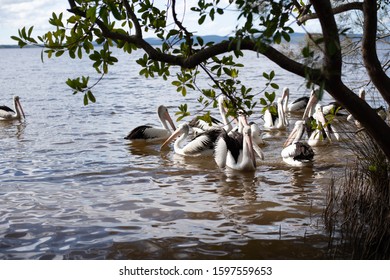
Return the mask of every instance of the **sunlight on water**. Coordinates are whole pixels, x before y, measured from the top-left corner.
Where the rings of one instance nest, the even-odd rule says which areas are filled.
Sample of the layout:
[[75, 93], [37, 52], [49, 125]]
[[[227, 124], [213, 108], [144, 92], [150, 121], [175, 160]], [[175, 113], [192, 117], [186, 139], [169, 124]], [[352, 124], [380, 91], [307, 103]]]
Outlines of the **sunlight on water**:
[[[255, 173], [243, 173], [220, 170], [212, 158], [185, 158], [173, 154], [172, 149], [160, 152], [160, 144], [132, 143], [123, 139], [131, 129], [141, 124], [159, 125], [155, 111], [159, 104], [165, 103], [173, 115], [178, 105], [185, 102], [169, 84], [161, 79], [146, 80], [138, 75], [139, 69], [132, 60], [121, 54], [121, 61], [95, 91], [98, 103], [83, 107], [81, 96], [73, 96], [65, 84], [66, 78], [88, 73], [97, 78], [88, 62], [80, 62], [62, 58], [40, 62], [40, 49], [0, 49], [0, 56], [5, 70], [0, 79], [2, 87], [1, 103], [12, 105], [12, 95], [19, 95], [27, 117], [25, 121], [0, 122], [0, 199], [2, 206], [0, 210], [0, 259], [77, 259], [132, 258], [136, 259], [171, 258], [326, 258], [327, 237], [321, 219], [329, 178], [343, 173], [343, 165], [349, 161], [343, 143], [335, 143], [330, 146], [317, 148], [314, 166], [302, 168], [292, 168], [283, 163], [280, 156], [281, 147], [289, 132], [269, 133], [263, 150], [266, 158], [259, 165]], [[249, 85], [259, 92], [263, 86], [262, 73], [275, 67], [250, 54], [245, 69]], [[281, 71], [277, 79], [281, 86], [289, 85], [292, 99], [309, 94], [304, 88], [304, 81]], [[189, 96], [189, 108], [198, 110], [195, 93]], [[263, 124], [258, 113], [252, 120]]]

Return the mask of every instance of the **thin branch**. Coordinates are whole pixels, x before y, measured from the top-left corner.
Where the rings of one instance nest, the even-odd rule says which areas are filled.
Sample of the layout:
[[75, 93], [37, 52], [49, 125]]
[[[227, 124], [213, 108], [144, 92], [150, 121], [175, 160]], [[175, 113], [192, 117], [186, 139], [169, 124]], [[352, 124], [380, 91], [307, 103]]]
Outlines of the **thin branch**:
[[143, 37], [142, 34], [142, 30], [137, 17], [132, 9], [129, 4], [129, 1], [125, 0], [123, 0], [123, 3], [125, 7], [128, 19], [132, 21], [134, 25], [136, 34], [135, 35], [136, 37], [141, 39]]
[[[332, 9], [334, 15], [346, 12], [348, 11], [357, 10], [363, 11], [363, 3], [361, 2], [353, 2], [351, 3], [347, 3], [339, 6]], [[298, 17], [298, 24], [300, 25], [304, 23], [309, 20], [316, 19], [318, 19], [318, 15], [317, 13], [313, 13], [309, 14], [308, 15], [307, 13], [302, 15], [304, 16]]]
[[[180, 28], [180, 30], [184, 31], [186, 39], [186, 42], [188, 46], [192, 47], [191, 41], [192, 33], [191, 33], [183, 26], [182, 22], [177, 19], [176, 6], [176, 0], [172, 0], [172, 13], [175, 24]], [[191, 48], [190, 51], [191, 53]]]

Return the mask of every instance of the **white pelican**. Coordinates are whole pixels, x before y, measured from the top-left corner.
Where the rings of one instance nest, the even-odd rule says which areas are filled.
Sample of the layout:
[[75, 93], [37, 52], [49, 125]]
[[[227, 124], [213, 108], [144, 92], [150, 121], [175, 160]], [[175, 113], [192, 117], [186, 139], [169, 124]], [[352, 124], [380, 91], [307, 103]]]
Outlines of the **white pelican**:
[[161, 146], [161, 150], [180, 135], [180, 138], [175, 141], [174, 146], [174, 150], [176, 154], [195, 157], [200, 156], [209, 156], [213, 155], [215, 142], [219, 135], [223, 129], [210, 129], [204, 132], [197, 135], [191, 140], [187, 143], [184, 143], [188, 136], [189, 135], [190, 127], [188, 123], [182, 123], [177, 129]]
[[302, 120], [297, 120], [294, 127], [288, 138], [284, 144], [281, 154], [283, 161], [290, 165], [295, 166], [302, 166], [311, 164], [313, 160], [314, 156], [314, 152], [310, 145], [306, 143], [301, 141], [303, 135], [305, 130], [305, 122]]
[[14, 105], [14, 110], [6, 106], [0, 106], [0, 120], [12, 120], [21, 119], [22, 117], [25, 118], [25, 115], [22, 107], [20, 103], [19, 96], [15, 96], [13, 97]]
[[160, 141], [167, 139], [172, 133], [168, 126], [168, 122], [174, 131], [176, 128], [170, 116], [166, 107], [162, 105], [160, 105], [157, 110], [158, 116], [163, 127], [162, 128], [158, 128], [147, 125], [142, 125], [135, 128], [123, 139], [134, 140]]
[[317, 146], [326, 144], [330, 142], [331, 142], [331, 137], [329, 128], [329, 124], [328, 124], [322, 111], [322, 108], [320, 104], [317, 104], [315, 108], [315, 112], [313, 115], [312, 120], [315, 120], [315, 128], [314, 130], [310, 130], [308, 134], [309, 134], [308, 144], [312, 146]]
[[277, 99], [277, 104], [270, 105], [276, 107], [277, 114], [272, 113], [269, 108], [264, 112], [264, 127], [267, 129], [274, 130], [278, 130], [285, 129], [288, 125], [288, 119], [286, 114], [287, 110], [287, 106], [289, 97], [289, 90], [288, 88], [284, 88], [282, 97]]
[[218, 99], [218, 107], [222, 120], [222, 122], [215, 118], [211, 116], [211, 124], [202, 120], [197, 117], [193, 118], [189, 123], [189, 125], [195, 133], [196, 134], [201, 133], [210, 129], [222, 128], [222, 127], [228, 132], [233, 129], [232, 128], [232, 124], [227, 118], [226, 114], [227, 114], [224, 103], [225, 101], [225, 96], [221, 94]]
[[216, 141], [214, 158], [217, 164], [221, 168], [227, 167], [234, 170], [245, 171], [254, 171], [256, 167], [255, 151], [261, 159], [264, 159], [264, 156], [261, 150], [257, 145], [253, 145], [251, 127], [247, 122], [245, 115], [239, 115], [239, 121], [243, 126], [242, 133], [237, 132], [233, 132], [229, 135], [226, 131], [222, 131], [217, 141]]
[[[318, 98], [316, 94], [312, 94], [310, 98], [304, 113], [302, 119], [309, 123], [306, 126], [309, 135], [308, 144], [312, 146], [316, 146], [326, 144], [332, 141], [332, 135], [337, 139], [335, 140], [340, 140], [339, 134], [333, 126], [326, 119], [324, 115], [322, 110], [322, 106], [318, 104]], [[312, 125], [316, 126], [312, 129]]]

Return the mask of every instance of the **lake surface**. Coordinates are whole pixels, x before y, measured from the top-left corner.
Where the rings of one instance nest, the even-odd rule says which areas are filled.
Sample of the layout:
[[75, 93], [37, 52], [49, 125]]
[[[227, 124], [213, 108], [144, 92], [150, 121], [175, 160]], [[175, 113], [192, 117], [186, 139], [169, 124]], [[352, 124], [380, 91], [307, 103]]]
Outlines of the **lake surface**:
[[[131, 129], [142, 124], [160, 125], [155, 112], [158, 105], [167, 104], [173, 117], [178, 104], [188, 102], [189, 110], [196, 114], [200, 107], [196, 103], [197, 93], [189, 93], [187, 101], [183, 99], [170, 84], [159, 78], [145, 79], [138, 75], [139, 68], [134, 61], [144, 53], [140, 52], [131, 57], [119, 53], [120, 62], [94, 91], [98, 103], [83, 106], [82, 95], [73, 95], [65, 83], [66, 79], [88, 74], [97, 77], [89, 61], [71, 60], [65, 57], [41, 62], [39, 49], [0, 49], [0, 58], [2, 63], [0, 104], [12, 106], [12, 95], [19, 95], [26, 115], [24, 121], [0, 122], [0, 258], [5, 259], [318, 259], [329, 258], [327, 245], [328, 236], [322, 223], [322, 215], [330, 179], [344, 173], [344, 165], [351, 159], [341, 143], [315, 148], [316, 155], [313, 167], [293, 168], [284, 164], [280, 157], [281, 147], [298, 116], [291, 117], [289, 130], [266, 135], [267, 146], [263, 147], [265, 161], [258, 160], [258, 167], [255, 173], [233, 172], [219, 169], [212, 158], [185, 158], [174, 154], [172, 150], [161, 152], [159, 144], [133, 143], [123, 139]], [[277, 70], [276, 82], [282, 87], [289, 86], [292, 99], [308, 94], [303, 80], [283, 71], [256, 54], [250, 53], [243, 61], [246, 65], [244, 82], [253, 87], [255, 92], [260, 92], [264, 86], [263, 71]], [[258, 114], [250, 118], [261, 126], [263, 122]], [[324, 103], [332, 100], [325, 95]]]

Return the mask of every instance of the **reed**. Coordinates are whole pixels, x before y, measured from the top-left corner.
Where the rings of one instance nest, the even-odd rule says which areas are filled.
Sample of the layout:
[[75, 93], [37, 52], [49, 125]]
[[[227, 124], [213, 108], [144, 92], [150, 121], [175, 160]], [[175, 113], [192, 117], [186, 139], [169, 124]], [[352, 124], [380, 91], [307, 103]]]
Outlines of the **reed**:
[[364, 131], [360, 131], [357, 135], [356, 141], [348, 141], [347, 146], [353, 151], [356, 156], [356, 161], [350, 166], [346, 167], [345, 173], [343, 178], [333, 179], [331, 181], [327, 196], [327, 205], [324, 211], [324, 219], [326, 227], [329, 233], [329, 247], [332, 258], [370, 259], [390, 259], [390, 181], [389, 175], [390, 173], [390, 165], [384, 154], [371, 138]]

